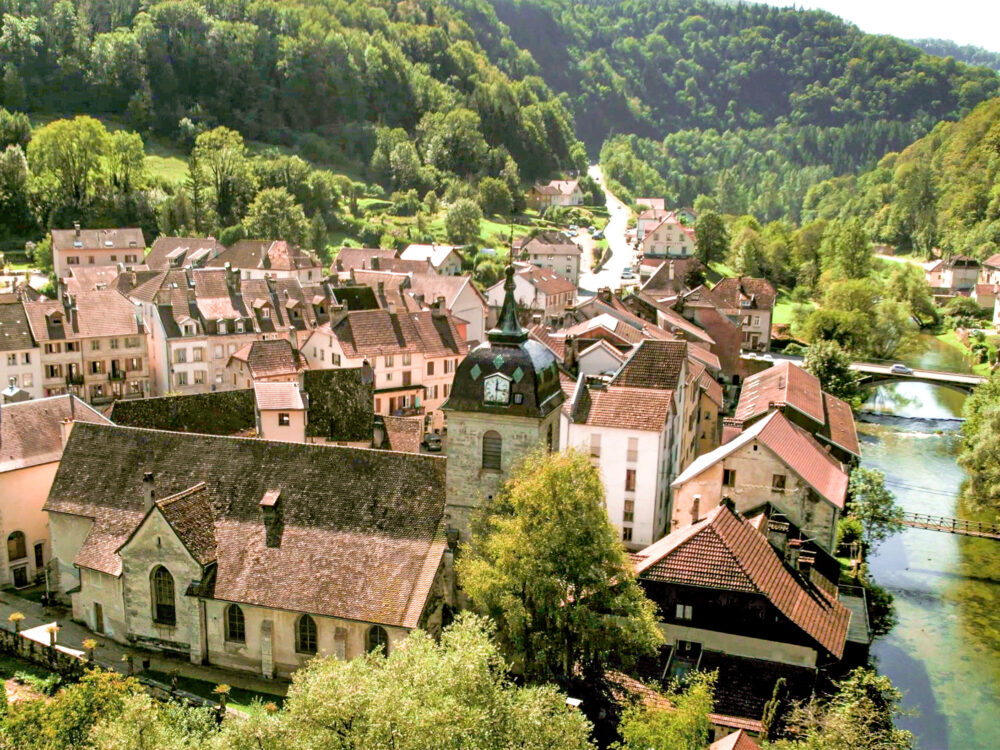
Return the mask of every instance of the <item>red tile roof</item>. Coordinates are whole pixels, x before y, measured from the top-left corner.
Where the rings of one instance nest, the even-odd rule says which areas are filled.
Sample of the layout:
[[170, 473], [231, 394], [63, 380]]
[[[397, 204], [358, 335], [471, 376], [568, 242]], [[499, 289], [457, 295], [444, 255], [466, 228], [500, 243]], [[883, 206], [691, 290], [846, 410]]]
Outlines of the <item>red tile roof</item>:
[[1000, 268], [1000, 253], [992, 255], [984, 261], [983, 261], [982, 265], [991, 267], [996, 268]]
[[708, 750], [761, 750], [760, 746], [756, 742], [743, 728], [711, 744]]
[[851, 613], [843, 605], [813, 590], [787, 568], [764, 536], [748, 522], [723, 504], [714, 509], [701, 521], [674, 532], [638, 553], [636, 571], [638, 578], [692, 586], [762, 594], [790, 621], [798, 626], [828, 652], [839, 658], [843, 655]]
[[305, 407], [297, 382], [259, 382], [254, 384], [255, 401], [258, 409], [262, 411], [273, 410], [303, 411]]
[[588, 387], [572, 415], [574, 423], [596, 426], [659, 432], [663, 430], [670, 414], [674, 391], [616, 386], [612, 385], [605, 388]]
[[0, 417], [0, 472], [10, 471], [59, 460], [63, 450], [61, 423], [69, 418], [75, 422], [111, 423], [107, 418], [73, 395], [62, 395], [3, 405]]
[[345, 355], [351, 358], [368, 358], [383, 355], [410, 352], [433, 356], [464, 355], [468, 348], [457, 328], [453, 316], [441, 316], [434, 312], [402, 313], [396, 314], [381, 310], [351, 312], [330, 328], [344, 350]]
[[547, 296], [575, 292], [577, 287], [570, 281], [556, 272], [549, 269], [540, 268], [533, 265], [527, 264], [517, 268], [517, 275], [526, 280], [534, 287]]
[[628, 386], [645, 389], [660, 389], [677, 390], [680, 384], [679, 380], [687, 355], [688, 343], [684, 341], [667, 341], [643, 340], [615, 376], [612, 383], [619, 386]]
[[673, 481], [672, 486], [677, 487], [682, 485], [741, 448], [755, 440], [766, 446], [784, 463], [820, 495], [840, 510], [844, 508], [848, 481], [848, 477], [841, 464], [837, 461], [806, 431], [791, 422], [780, 411], [775, 411], [716, 449], [697, 458]]
[[842, 400], [824, 391], [823, 395], [827, 421], [821, 435], [831, 443], [840, 447], [854, 455], [860, 456], [860, 447], [852, 407]]
[[65, 250], [108, 249], [136, 249], [140, 256], [145, 253], [146, 246], [142, 230], [138, 228], [112, 228], [108, 229], [82, 229], [78, 232], [74, 229], [51, 229], [52, 245], [53, 249], [57, 251]]
[[423, 417], [406, 417], [386, 416], [383, 417], [390, 450], [411, 453], [419, 453], [423, 436], [423, 428], [424, 422]]
[[553, 353], [560, 362], [564, 361], [565, 353], [565, 340], [564, 336], [554, 336], [545, 326], [535, 324], [529, 328], [529, 336], [545, 346]]
[[253, 378], [259, 378], [289, 375], [294, 375], [300, 372], [304, 367], [297, 353], [292, 347], [291, 342], [285, 339], [277, 339], [251, 342], [233, 354], [232, 358], [246, 363]]
[[767, 412], [775, 405], [787, 405], [821, 425], [825, 423], [825, 413], [823, 401], [823, 392], [818, 379], [810, 373], [788, 361], [782, 361], [763, 371], [750, 376], [745, 379], [735, 414], [736, 419], [747, 421]]

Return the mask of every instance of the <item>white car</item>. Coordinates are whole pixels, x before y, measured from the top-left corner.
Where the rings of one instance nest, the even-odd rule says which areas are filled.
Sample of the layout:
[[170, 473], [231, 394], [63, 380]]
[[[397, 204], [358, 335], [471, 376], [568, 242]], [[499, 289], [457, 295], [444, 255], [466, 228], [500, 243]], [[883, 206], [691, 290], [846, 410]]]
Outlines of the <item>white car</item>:
[[913, 370], [907, 366], [901, 363], [895, 363], [890, 367], [890, 372], [894, 374], [907, 375], [911, 375], [913, 372]]
[[634, 278], [634, 273], [631, 268], [626, 266], [621, 273], [621, 279], [630, 279]]

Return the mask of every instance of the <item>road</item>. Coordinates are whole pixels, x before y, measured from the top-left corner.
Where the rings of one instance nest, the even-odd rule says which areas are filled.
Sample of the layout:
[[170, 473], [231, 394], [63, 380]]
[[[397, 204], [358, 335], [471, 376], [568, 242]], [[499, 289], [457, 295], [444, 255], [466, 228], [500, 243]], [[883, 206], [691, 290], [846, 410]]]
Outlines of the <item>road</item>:
[[[583, 267], [588, 270], [580, 275], [579, 290], [581, 296], [589, 296], [595, 294], [598, 289], [605, 287], [617, 289], [622, 285], [621, 272], [626, 265], [635, 265], [635, 252], [626, 241], [625, 236], [629, 214], [629, 208], [608, 190], [604, 183], [600, 167], [592, 164], [588, 170], [588, 174], [603, 186], [610, 219], [604, 231], [612, 253], [611, 257], [600, 272], [594, 273], [590, 270], [592, 242], [588, 236], [576, 240], [584, 250]], [[636, 278], [632, 283], [638, 283]]]
[[895, 365], [891, 364], [860, 362], [853, 362], [850, 366], [852, 370], [873, 375], [889, 375], [902, 380], [909, 379], [965, 385], [974, 386], [986, 381], [986, 377], [974, 374], [920, 369], [911, 369], [906, 372], [894, 373], [892, 369]]

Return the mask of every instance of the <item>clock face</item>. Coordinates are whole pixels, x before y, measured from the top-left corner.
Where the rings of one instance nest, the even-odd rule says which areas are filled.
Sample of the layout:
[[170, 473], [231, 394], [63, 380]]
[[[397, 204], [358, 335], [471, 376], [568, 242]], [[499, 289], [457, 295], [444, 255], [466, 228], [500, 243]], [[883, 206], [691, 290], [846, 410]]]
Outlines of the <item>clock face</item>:
[[484, 399], [486, 403], [504, 404], [508, 404], [510, 400], [510, 381], [505, 377], [498, 374], [487, 377], [484, 381]]

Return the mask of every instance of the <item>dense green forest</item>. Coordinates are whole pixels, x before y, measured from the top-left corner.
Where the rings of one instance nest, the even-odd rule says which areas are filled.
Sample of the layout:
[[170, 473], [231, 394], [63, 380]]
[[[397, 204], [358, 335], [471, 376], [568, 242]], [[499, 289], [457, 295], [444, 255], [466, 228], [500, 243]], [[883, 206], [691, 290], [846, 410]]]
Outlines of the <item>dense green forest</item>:
[[[0, 48], [2, 105], [34, 112], [105, 114], [118, 117], [136, 131], [189, 136], [221, 124], [238, 130], [245, 138], [294, 146], [315, 159], [343, 154], [366, 163], [375, 149], [379, 128], [401, 128], [413, 139], [423, 162], [434, 169], [463, 175], [499, 171], [509, 153], [529, 177], [544, 175], [582, 158], [569, 114], [538, 77], [504, 74], [490, 62], [459, 13], [433, 2], [305, 1], [171, 0], [155, 4], [130, 0], [4, 0]], [[518, 56], [512, 49], [506, 67], [512, 69]]]
[[988, 67], [1000, 71], [1000, 52], [996, 52], [972, 45], [961, 45], [949, 40], [928, 38], [924, 39], [911, 40], [910, 43], [929, 54], [944, 57], [952, 57], [961, 62], [972, 65]]
[[[663, 194], [670, 203], [691, 204], [698, 194], [711, 194], [727, 213], [751, 212], [765, 220], [785, 217], [797, 220], [805, 190], [816, 181], [871, 166], [881, 154], [904, 147], [943, 119], [955, 119], [998, 91], [998, 76], [992, 71], [929, 55], [898, 39], [866, 34], [829, 13], [776, 8], [754, 3], [722, 3], [700, 0], [451, 0], [452, 4], [485, 18], [494, 11], [516, 44], [531, 53], [545, 82], [568, 97], [579, 135], [593, 152], [603, 144], [602, 161], [610, 176], [637, 194]], [[482, 45], [490, 51], [490, 41], [479, 33], [490, 25], [473, 23]]]
[[866, 233], [876, 240], [925, 253], [937, 245], [950, 252], [963, 252], [982, 257], [994, 253], [1000, 240], [1000, 98], [983, 103], [959, 122], [942, 122], [934, 130], [899, 153], [890, 153], [880, 160], [875, 168], [858, 176], [843, 176], [816, 185], [807, 194], [803, 209], [804, 219], [856, 216], [864, 220]]

